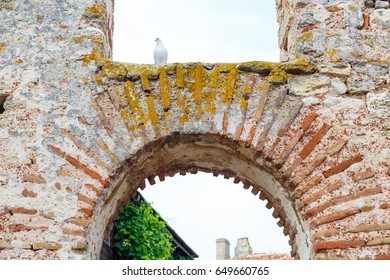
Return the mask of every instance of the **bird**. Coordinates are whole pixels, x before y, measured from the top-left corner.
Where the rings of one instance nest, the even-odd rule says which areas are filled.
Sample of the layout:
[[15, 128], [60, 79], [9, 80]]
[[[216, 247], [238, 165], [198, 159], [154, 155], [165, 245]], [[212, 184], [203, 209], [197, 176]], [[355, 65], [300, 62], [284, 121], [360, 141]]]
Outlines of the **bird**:
[[156, 44], [156, 47], [154, 51], [154, 60], [156, 65], [162, 65], [167, 63], [168, 52], [167, 51], [162, 42], [160, 38], [156, 38], [155, 40]]

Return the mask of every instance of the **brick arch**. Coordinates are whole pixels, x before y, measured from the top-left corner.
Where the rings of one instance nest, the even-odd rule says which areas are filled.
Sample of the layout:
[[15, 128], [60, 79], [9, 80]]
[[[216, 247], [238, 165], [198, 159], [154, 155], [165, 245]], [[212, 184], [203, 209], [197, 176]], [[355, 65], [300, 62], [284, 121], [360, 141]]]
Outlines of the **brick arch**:
[[[81, 220], [90, 226], [79, 229], [85, 232], [88, 256], [97, 259], [104, 230], [100, 226], [109, 227], [121, 204], [148, 178], [153, 181], [154, 176], [199, 169], [235, 177], [247, 187], [252, 186], [252, 192], [269, 201], [269, 207], [274, 207], [274, 217], [280, 219], [279, 224], [285, 227], [284, 233], [290, 235], [293, 255], [305, 258], [342, 257], [346, 249], [363, 251], [376, 242], [381, 242], [379, 237], [370, 241], [359, 238], [359, 232], [386, 230], [388, 225], [372, 221], [362, 224], [362, 220], [371, 221], [372, 214], [383, 209], [380, 198], [384, 188], [378, 184], [370, 184], [375, 173], [366, 168], [364, 150], [356, 148], [345, 139], [347, 132], [334, 126], [345, 116], [328, 115], [322, 106], [305, 106], [300, 96], [289, 94], [283, 78], [289, 75], [315, 75], [316, 67], [306, 63], [286, 64], [254, 62], [234, 65], [230, 64], [178, 64], [157, 68], [153, 66], [137, 66], [101, 61], [101, 70], [95, 77], [106, 89], [96, 96], [93, 107], [99, 111], [94, 124], [82, 118], [77, 120], [88, 130], [92, 130], [99, 135], [96, 141], [99, 149], [110, 162], [106, 177], [91, 167], [102, 165], [102, 155], [92, 153], [84, 147], [89, 145], [65, 128], [61, 129], [78, 149], [79, 156], [68, 155], [65, 148], [54, 143], [48, 145], [49, 150], [62, 157], [81, 172], [96, 181], [100, 189], [86, 184], [78, 191], [79, 208], [77, 214], [62, 225], [65, 234], [81, 234], [79, 230], [71, 228]], [[92, 162], [87, 165], [77, 160], [85, 153]], [[161, 163], [171, 156], [173, 160], [165, 165]], [[87, 202], [90, 213], [85, 217]], [[94, 190], [92, 197], [90, 189]]]
[[[164, 151], [160, 143], [176, 143], [172, 148], [201, 144], [197, 151], [205, 151], [208, 146], [221, 157], [228, 157], [234, 162], [248, 158], [250, 173], [240, 165], [222, 161], [220, 166], [207, 167], [207, 160], [192, 157], [178, 168], [184, 171], [194, 168], [230, 174], [269, 200], [291, 240], [293, 253], [302, 258], [319, 259], [390, 259], [389, 127], [388, 87], [389, 83], [388, 20], [374, 7], [350, 0], [338, 4], [327, 1], [276, 1], [280, 28], [280, 41], [283, 63], [252, 62], [233, 64], [211, 64], [203, 63], [173, 64], [158, 68], [152, 65], [135, 65], [110, 61], [113, 21], [113, 0], [80, 1], [72, 0], [53, 6], [44, 1], [32, 2], [27, 5], [22, 1], [6, 2], [0, 12], [6, 21], [5, 41], [0, 44], [0, 56], [5, 65], [0, 70], [2, 88], [7, 96], [0, 119], [0, 259], [79, 259], [96, 258], [104, 232], [114, 216], [127, 192], [138, 186], [138, 181], [126, 188], [119, 185], [120, 178], [143, 175], [141, 167], [130, 174], [131, 164], [140, 165], [145, 164], [137, 155], [156, 149], [150, 159]], [[274, 180], [275, 184], [262, 184], [259, 173]], [[125, 194], [115, 197], [116, 186]], [[106, 204], [113, 208], [104, 212]], [[167, 173], [181, 170], [162, 170]]]
[[[308, 239], [291, 203], [279, 182], [271, 175], [261, 168], [261, 164], [257, 163], [250, 155], [237, 152], [235, 144], [223, 141], [214, 135], [178, 135], [166, 137], [139, 152], [130, 162], [130, 167], [125, 169], [118, 178], [108, 198], [104, 198], [102, 203], [98, 204], [94, 211], [95, 215], [89, 229], [90, 235], [95, 236], [90, 242], [94, 245], [90, 254], [91, 258], [100, 258], [100, 246], [104, 236], [108, 235], [112, 228], [114, 219], [123, 204], [129, 203], [130, 198], [135, 195], [137, 189], [144, 189], [146, 178], [152, 186], [157, 175], [162, 181], [167, 176], [173, 176], [179, 173], [183, 176], [187, 173], [195, 174], [200, 171], [210, 173], [216, 176], [221, 175], [225, 178], [233, 177], [235, 184], [242, 182], [244, 188], [250, 191], [261, 200], [267, 200], [267, 209], [274, 209], [272, 214], [279, 226], [283, 228], [283, 233], [290, 238], [289, 243], [292, 247], [291, 255], [298, 257], [308, 258], [310, 252]], [[107, 225], [104, 231], [102, 225]], [[261, 226], [257, 225], [255, 221], [253, 226]]]

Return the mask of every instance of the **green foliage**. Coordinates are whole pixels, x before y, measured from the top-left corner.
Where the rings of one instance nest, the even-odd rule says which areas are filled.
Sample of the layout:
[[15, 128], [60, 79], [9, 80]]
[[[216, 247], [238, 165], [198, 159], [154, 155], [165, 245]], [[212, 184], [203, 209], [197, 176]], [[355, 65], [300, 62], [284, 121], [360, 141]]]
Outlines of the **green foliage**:
[[159, 219], [159, 214], [154, 211], [150, 204], [144, 200], [134, 201], [129, 205], [125, 206], [123, 210], [119, 215], [114, 225], [115, 234], [114, 235], [114, 248], [116, 248], [117, 255], [119, 259], [142, 260], [165, 260], [172, 259], [172, 253], [175, 249], [172, 243], [172, 236], [168, 230], [165, 222]]

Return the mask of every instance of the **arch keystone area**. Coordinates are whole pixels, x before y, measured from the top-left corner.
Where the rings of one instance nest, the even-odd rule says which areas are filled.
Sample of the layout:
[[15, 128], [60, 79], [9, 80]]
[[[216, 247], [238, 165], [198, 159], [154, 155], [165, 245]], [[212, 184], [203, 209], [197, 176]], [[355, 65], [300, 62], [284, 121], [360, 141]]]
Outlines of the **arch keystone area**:
[[[0, 13], [6, 24], [4, 42], [0, 43], [0, 58], [4, 66], [1, 70], [0, 97], [4, 111], [0, 116], [0, 259], [99, 259], [102, 243], [122, 205], [130, 200], [138, 188], [144, 189], [146, 178], [152, 185], [155, 178], [202, 171], [233, 178], [260, 199], [268, 201], [266, 208], [273, 208], [273, 216], [289, 237], [293, 256], [302, 259], [390, 259], [389, 156], [389, 60], [386, 42], [389, 34], [386, 18], [376, 18], [377, 10], [361, 5], [342, 13], [343, 5], [333, 7], [316, 0], [310, 5], [296, 5], [295, 1], [277, 1], [282, 62], [274, 63], [257, 61], [233, 64], [187, 63], [168, 64], [162, 67], [115, 62], [110, 59], [113, 21], [112, 1], [97, 0], [92, 4], [78, 1], [63, 1], [58, 8], [44, 1], [27, 4], [17, 1], [2, 4]], [[353, 20], [352, 10], [360, 11], [373, 19], [369, 25]], [[31, 9], [45, 14], [45, 21], [39, 22]], [[322, 16], [310, 20], [313, 9]], [[40, 25], [40, 33], [32, 27]]]

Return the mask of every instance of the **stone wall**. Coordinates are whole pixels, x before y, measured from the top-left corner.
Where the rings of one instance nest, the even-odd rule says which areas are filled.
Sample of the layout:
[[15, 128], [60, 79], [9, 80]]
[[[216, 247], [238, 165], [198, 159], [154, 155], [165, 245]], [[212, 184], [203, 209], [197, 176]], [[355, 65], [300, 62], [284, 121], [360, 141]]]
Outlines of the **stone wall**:
[[203, 171], [234, 178], [261, 199], [268, 201], [267, 208], [274, 208], [273, 215], [289, 237], [293, 257], [305, 259], [390, 259], [390, 209], [389, 72], [390, 22], [389, 1], [330, 0], [308, 0], [276, 1], [282, 63], [248, 62], [236, 64], [171, 64], [159, 68], [153, 65], [137, 65], [111, 61], [113, 17], [113, 0], [26, 1], [22, 0], [2, 0], [0, 4], [0, 100], [5, 110], [0, 116], [0, 259], [99, 259], [103, 239], [107, 235], [118, 212], [138, 188], [145, 188], [145, 179], [154, 184], [154, 178]]

